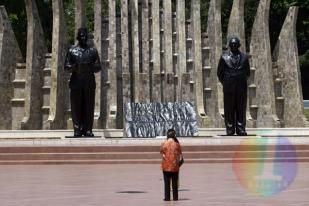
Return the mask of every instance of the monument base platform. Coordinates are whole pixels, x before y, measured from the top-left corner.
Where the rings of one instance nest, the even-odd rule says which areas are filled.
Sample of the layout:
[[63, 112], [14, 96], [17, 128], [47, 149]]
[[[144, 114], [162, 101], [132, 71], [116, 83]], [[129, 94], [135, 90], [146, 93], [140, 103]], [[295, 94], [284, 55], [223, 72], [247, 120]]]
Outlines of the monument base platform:
[[[73, 132], [68, 130], [44, 131], [18, 131], [0, 131], [0, 164], [109, 164], [159, 164], [161, 160], [159, 150], [159, 146], [166, 137], [146, 138], [125, 138], [122, 134], [122, 130], [93, 130], [96, 136], [102, 135], [104, 137], [86, 138], [64, 138]], [[179, 140], [182, 145], [185, 163], [217, 163], [244, 162], [309, 162], [309, 129], [305, 128], [271, 129], [248, 129], [249, 136], [223, 136], [226, 130], [213, 128], [212, 129], [200, 128], [200, 136], [196, 137], [179, 137]]]

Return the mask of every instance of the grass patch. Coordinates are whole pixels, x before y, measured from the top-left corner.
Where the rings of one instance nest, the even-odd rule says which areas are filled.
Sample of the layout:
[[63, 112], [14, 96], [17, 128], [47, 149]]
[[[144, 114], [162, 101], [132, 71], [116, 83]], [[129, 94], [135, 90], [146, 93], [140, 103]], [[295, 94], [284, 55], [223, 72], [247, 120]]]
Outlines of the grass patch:
[[305, 109], [304, 112], [305, 116], [307, 119], [308, 121], [309, 119], [309, 109]]

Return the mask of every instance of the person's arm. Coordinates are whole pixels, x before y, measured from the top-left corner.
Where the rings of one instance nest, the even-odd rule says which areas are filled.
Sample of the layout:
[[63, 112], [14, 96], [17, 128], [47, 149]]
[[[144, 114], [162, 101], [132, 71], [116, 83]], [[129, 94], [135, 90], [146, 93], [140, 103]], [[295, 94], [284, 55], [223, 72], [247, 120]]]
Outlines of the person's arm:
[[217, 70], [217, 76], [220, 82], [223, 83], [224, 77], [224, 61], [221, 55], [221, 58], [220, 58]]
[[165, 151], [164, 147], [164, 143], [162, 143], [160, 147], [160, 153], [162, 156], [164, 160], [165, 158], [165, 153], [164, 149]]
[[178, 143], [177, 149], [179, 154], [182, 156], [182, 150], [180, 144]]
[[92, 68], [93, 72], [97, 73], [97, 72], [101, 71], [101, 64], [99, 56], [97, 50], [95, 50], [95, 56], [96, 54], [95, 61]]
[[160, 153], [163, 154], [164, 152], [164, 143], [166, 142], [163, 142], [160, 147]]

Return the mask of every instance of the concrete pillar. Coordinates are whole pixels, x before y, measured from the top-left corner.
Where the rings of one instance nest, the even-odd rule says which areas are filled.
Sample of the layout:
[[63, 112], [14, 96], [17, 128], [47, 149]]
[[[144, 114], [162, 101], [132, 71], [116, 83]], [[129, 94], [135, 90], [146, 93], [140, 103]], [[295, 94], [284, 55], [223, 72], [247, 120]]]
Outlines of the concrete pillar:
[[164, 31], [164, 69], [165, 73], [173, 73], [173, 63], [172, 59], [173, 55], [172, 46], [172, 13], [171, 0], [165, 0], [163, 1], [163, 5], [164, 11], [163, 9], [164, 23], [164, 27], [163, 25]]
[[274, 59], [277, 63], [279, 71], [282, 75], [282, 94], [284, 99], [283, 118], [285, 127], [308, 127], [309, 125], [307, 121], [304, 116], [303, 96], [302, 95], [301, 75], [299, 65], [298, 53], [296, 33], [296, 27], [298, 11], [298, 7], [292, 6], [289, 10], [282, 28], [275, 48], [274, 55]]
[[160, 45], [160, 9], [159, 5], [160, 1], [154, 0], [152, 0], [151, 9], [151, 18], [152, 22], [151, 27], [152, 46], [151, 51], [151, 56], [152, 72], [151, 70], [152, 77], [151, 96], [152, 101], [155, 102], [161, 102], [161, 74], [160, 76], [161, 70], [161, 61], [160, 50], [161, 52]]
[[101, 92], [100, 113], [100, 123], [103, 128], [107, 128], [107, 123], [109, 115], [109, 107], [108, 102], [109, 104], [109, 98], [108, 94], [110, 89], [110, 83], [108, 78], [109, 64], [108, 56], [109, 54], [109, 31], [108, 26], [109, 28], [109, 23], [107, 18], [103, 18], [102, 23], [102, 57], [101, 62], [102, 66], [101, 77]]
[[0, 129], [12, 129], [12, 113], [12, 107], [11, 100], [13, 97], [13, 87], [12, 82], [14, 79], [14, 72], [16, 67], [16, 63], [22, 62], [22, 57], [15, 35], [13, 31], [6, 11], [4, 6], [0, 6], [0, 99], [1, 97], [0, 106]]
[[246, 52], [245, 30], [244, 21], [244, 6], [245, 0], [234, 0], [233, 4], [232, 9], [229, 20], [228, 29], [227, 40], [232, 36], [238, 36], [240, 40], [241, 44], [240, 50], [243, 52]]
[[52, 46], [52, 51], [51, 74], [51, 81], [50, 104], [50, 110], [49, 115], [45, 128], [52, 129], [61, 129], [66, 128], [66, 115], [68, 104], [65, 100], [69, 93], [69, 89], [68, 84], [69, 74], [64, 71], [64, 62], [66, 54], [69, 48], [68, 39], [64, 15], [63, 0], [53, 0], [52, 4], [53, 12], [53, 23]]
[[210, 54], [210, 65], [211, 69], [210, 72], [209, 83], [211, 87], [209, 91], [209, 97], [205, 100], [208, 108], [209, 114], [208, 114], [211, 118], [213, 122], [211, 126], [216, 127], [222, 127], [224, 121], [221, 115], [223, 114], [223, 97], [222, 86], [219, 82], [217, 76], [217, 68], [218, 64], [222, 51], [222, 42], [221, 19], [221, 0], [211, 0], [209, 9], [208, 14], [208, 18], [207, 31], [209, 40]]
[[257, 119], [256, 121], [257, 127], [275, 127], [279, 126], [279, 120], [276, 114], [275, 102], [274, 89], [273, 77], [272, 64], [270, 44], [269, 29], [269, 18], [270, 0], [260, 0], [259, 6], [257, 12], [253, 26], [251, 39], [250, 46], [250, 54], [252, 55], [251, 62], [251, 67], [254, 67], [256, 69], [255, 73], [255, 77], [254, 81], [257, 86], [256, 90], [257, 112]]
[[74, 10], [75, 12], [75, 38], [77, 33], [78, 28], [85, 27], [86, 27], [86, 23], [87, 21], [86, 16], [85, 5], [86, 1], [84, 0], [75, 0]]
[[[163, 18], [164, 39], [164, 46], [163, 44], [164, 52], [164, 65], [163, 70], [165, 74], [165, 78], [163, 86], [163, 97], [164, 101], [168, 102], [172, 102], [175, 101], [174, 96], [174, 82], [172, 78], [171, 80], [171, 76], [174, 72], [173, 71], [173, 55], [172, 34], [172, 9], [171, 0], [164, 0], [163, 3], [163, 14], [164, 20]], [[170, 94], [168, 95], [165, 94]]]
[[142, 69], [141, 67], [142, 72], [148, 74], [149, 72], [149, 13], [148, 0], [142, 0], [142, 20], [141, 24], [142, 28], [141, 27], [142, 37], [142, 58], [143, 56], [142, 63]]
[[[121, 111], [122, 117], [122, 122], [124, 121], [124, 108], [127, 103], [131, 102], [131, 93], [132, 95], [131, 88], [131, 78], [129, 70], [129, 38], [128, 29], [129, 31], [128, 20], [129, 16], [128, 15], [128, 1], [126, 0], [122, 0], [121, 3], [121, 58], [122, 78], [122, 95], [121, 102], [118, 104], [121, 104], [122, 108], [121, 110], [117, 110], [119, 114]], [[122, 128], [124, 124], [122, 123], [122, 124]]]
[[123, 73], [129, 73], [129, 44], [128, 29], [129, 31], [128, 22], [128, 0], [122, 0], [121, 3], [121, 36], [122, 52], [121, 57], [122, 55], [122, 67]]
[[177, 67], [176, 74], [178, 78], [177, 91], [176, 89], [177, 95], [177, 99], [180, 101], [189, 101], [186, 99], [181, 99], [187, 97], [187, 95], [181, 95], [185, 91], [182, 91], [182, 79], [183, 81], [182, 75], [187, 72], [186, 71], [186, 41], [185, 20], [185, 1], [181, 0], [177, 0], [176, 11], [177, 16], [176, 18], [177, 24], [176, 22], [177, 28], [177, 39], [176, 39], [178, 51], [177, 49]]
[[123, 105], [123, 80], [122, 61], [121, 57], [122, 53], [121, 42], [122, 37], [121, 34], [121, 17], [118, 15], [116, 18], [116, 91], [117, 99], [116, 106], [117, 104], [116, 123], [116, 128], [118, 129], [122, 129], [123, 127], [123, 112], [124, 114]]
[[115, 128], [116, 126], [117, 104], [117, 87], [116, 66], [116, 5], [114, 0], [109, 0], [108, 3], [109, 12], [108, 23], [108, 64], [109, 62], [108, 69], [108, 81], [109, 85], [107, 93], [107, 117], [108, 119], [107, 124], [107, 128]]
[[[102, 44], [103, 39], [102, 34], [103, 34], [102, 27], [103, 27], [102, 22], [102, 1], [100, 0], [95, 0], [94, 3], [94, 40], [95, 46], [98, 52], [101, 61], [101, 63], [103, 59]], [[104, 72], [100, 72], [95, 74], [96, 86], [95, 108], [94, 123], [94, 128], [102, 128], [102, 119], [107, 117], [102, 116], [101, 108], [101, 99], [102, 101], [101, 95], [106, 95], [101, 93], [101, 82], [102, 78], [101, 77], [103, 73]]]
[[132, 102], [139, 102], [140, 85], [139, 84], [139, 70], [140, 72], [139, 63], [139, 46], [138, 31], [139, 33], [138, 26], [138, 0], [130, 0], [131, 21], [131, 34], [132, 62], [131, 64], [132, 68], [130, 71], [133, 72], [133, 97]]
[[25, 104], [25, 112], [24, 117], [21, 123], [21, 129], [42, 129], [42, 97], [43, 75], [43, 69], [45, 65], [45, 55], [47, 51], [44, 40], [44, 35], [39, 16], [38, 10], [36, 4], [34, 0], [25, 0], [27, 16], [27, 23], [28, 27], [27, 36], [27, 46], [26, 67]]
[[150, 94], [149, 67], [149, 16], [149, 1], [147, 0], [142, 0], [142, 12], [141, 16], [142, 16], [141, 20], [142, 44], [142, 54], [141, 52], [142, 60], [142, 66], [141, 70], [142, 74], [140, 74], [144, 77], [140, 77], [144, 80], [140, 80], [140, 90], [141, 88], [140, 93], [143, 95], [140, 95], [140, 101], [143, 102], [150, 102]]
[[199, 125], [200, 127], [204, 127], [209, 126], [209, 118], [206, 118], [206, 115], [204, 107], [204, 83], [202, 67], [202, 53], [201, 44], [202, 46], [201, 37], [201, 31], [200, 8], [200, 1], [198, 0], [192, 0], [191, 3], [191, 21], [192, 31], [194, 31], [192, 41], [193, 39], [192, 46], [193, 59], [194, 75], [194, 79], [195, 83], [194, 90], [195, 96], [194, 100], [198, 116], [199, 121]]
[[160, 58], [160, 18], [159, 1], [152, 0], [152, 8], [151, 6], [152, 12], [151, 10], [152, 16], [151, 15], [152, 23], [152, 28], [151, 26], [152, 32], [151, 30], [152, 36], [152, 57], [151, 61], [153, 66], [153, 73], [156, 74], [160, 74], [160, 63], [161, 65]]

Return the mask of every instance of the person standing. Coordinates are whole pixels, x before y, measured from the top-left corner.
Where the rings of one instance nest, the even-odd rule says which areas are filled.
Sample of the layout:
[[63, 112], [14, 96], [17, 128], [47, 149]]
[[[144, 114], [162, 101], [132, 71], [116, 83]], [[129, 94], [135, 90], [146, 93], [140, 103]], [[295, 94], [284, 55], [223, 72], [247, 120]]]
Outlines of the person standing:
[[166, 201], [170, 201], [170, 186], [172, 182], [173, 196], [173, 200], [176, 201], [178, 200], [178, 189], [179, 167], [180, 169], [179, 161], [182, 157], [182, 154], [181, 147], [176, 137], [176, 133], [174, 129], [169, 129], [167, 133], [167, 139], [161, 144], [160, 151], [162, 158], [161, 168], [163, 172], [164, 182], [164, 195], [165, 193], [164, 200]]
[[226, 130], [227, 135], [234, 135], [236, 130], [236, 134], [242, 136], [246, 136], [247, 134], [245, 130], [246, 124], [246, 116], [247, 94], [247, 80], [250, 75], [250, 68], [248, 55], [245, 54], [239, 51], [240, 41], [238, 37], [231, 37], [228, 43], [229, 51], [221, 56], [218, 66], [217, 75], [219, 79], [223, 86], [224, 102], [224, 115]]
[[94, 73], [101, 71], [101, 65], [98, 53], [96, 48], [88, 46], [88, 33], [87, 28], [79, 28], [77, 34], [78, 45], [72, 47], [68, 52], [65, 61], [64, 70], [71, 72], [70, 83], [69, 85], [70, 89], [71, 113], [72, 117], [74, 132], [74, 137], [80, 137], [84, 135], [86, 137], [93, 137], [94, 135], [92, 132], [94, 113], [95, 95], [95, 91], [96, 85]]

